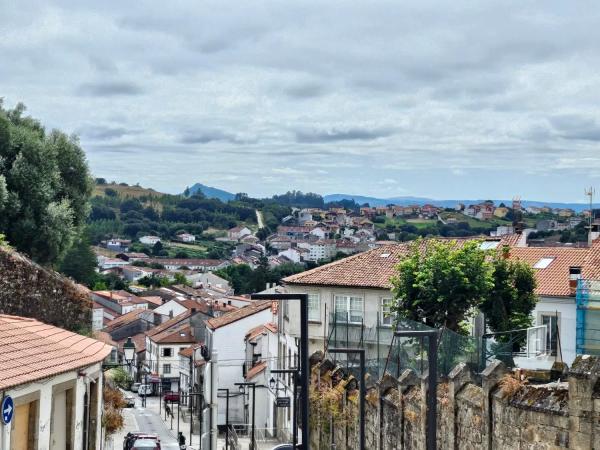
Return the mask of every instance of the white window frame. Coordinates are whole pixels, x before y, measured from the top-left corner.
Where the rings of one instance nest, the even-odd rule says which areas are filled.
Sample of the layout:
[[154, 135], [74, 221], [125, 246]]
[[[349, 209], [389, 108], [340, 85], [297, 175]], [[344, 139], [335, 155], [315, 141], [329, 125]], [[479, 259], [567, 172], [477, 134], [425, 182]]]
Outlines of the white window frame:
[[[364, 316], [364, 297], [355, 295], [345, 294], [335, 294], [334, 297], [334, 313], [336, 314], [344, 312], [347, 314], [348, 323], [354, 323], [359, 324], [363, 322]], [[360, 309], [352, 308], [352, 302], [360, 302]], [[345, 303], [345, 307], [342, 309], [337, 306], [341, 303]], [[358, 314], [353, 314], [353, 310], [355, 312], [360, 311], [360, 315]]]
[[380, 299], [380, 325], [384, 327], [391, 327], [394, 322], [396, 314], [391, 311], [391, 306], [392, 298], [382, 297]]
[[314, 322], [321, 322], [321, 302], [319, 293], [308, 293], [308, 320]]
[[[163, 374], [171, 374], [172, 372], [171, 373], [172, 368], [172, 364], [170, 363], [164, 363], [162, 366], [162, 370]], [[168, 371], [164, 368], [168, 368], [169, 369]]]

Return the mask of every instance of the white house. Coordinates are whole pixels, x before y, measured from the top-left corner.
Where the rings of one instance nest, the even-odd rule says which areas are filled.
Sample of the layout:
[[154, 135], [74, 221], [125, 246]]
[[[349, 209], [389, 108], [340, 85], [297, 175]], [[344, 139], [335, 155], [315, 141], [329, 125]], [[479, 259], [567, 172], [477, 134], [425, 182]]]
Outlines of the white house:
[[150, 259], [146, 262], [150, 264], [154, 263], [163, 265], [168, 270], [174, 271], [186, 267], [190, 270], [210, 271], [214, 271], [228, 266], [229, 264], [227, 260], [205, 259], [180, 258], [176, 259], [157, 258], [155, 259]]
[[125, 267], [131, 264], [129, 261], [125, 261], [121, 259], [117, 258], [110, 258], [102, 256], [97, 257], [99, 267], [104, 270], [108, 269]]
[[309, 250], [305, 248], [299, 247], [295, 247], [279, 252], [277, 256], [284, 256], [293, 262], [298, 263], [302, 262], [309, 254]]
[[173, 318], [185, 313], [190, 310], [179, 301], [175, 299], [173, 299], [164, 303], [160, 306], [154, 309], [154, 313], [159, 314], [164, 317], [169, 318]]
[[102, 439], [103, 380], [102, 362], [111, 352], [112, 348], [99, 341], [24, 317], [0, 315], [0, 345], [3, 349], [3, 356], [9, 364], [0, 365], [0, 389], [3, 397], [11, 397], [14, 403], [14, 410], [10, 425], [0, 426], [0, 450], [40, 449], [60, 450], [68, 448], [74, 450], [100, 450], [103, 444]]
[[252, 233], [250, 229], [245, 226], [237, 226], [228, 230], [228, 236], [229, 240], [233, 241], [237, 241], [244, 237], [244, 236], [251, 235]]
[[110, 310], [119, 315], [125, 314], [137, 309], [148, 309], [148, 301], [142, 298], [123, 290], [119, 290], [117, 291], [93, 291], [91, 294], [92, 300], [103, 306], [106, 314], [106, 310]]
[[314, 227], [310, 232], [310, 234], [319, 238], [320, 239], [325, 239], [325, 238], [328, 234], [326, 230], [324, 228], [320, 227]]
[[[207, 331], [207, 343], [211, 352], [217, 352], [219, 356], [219, 361], [229, 361], [234, 363], [229, 364], [221, 363], [218, 368], [219, 388], [228, 388], [236, 393], [238, 389], [235, 382], [244, 382], [246, 373], [244, 363], [246, 359], [245, 338], [248, 331], [260, 325], [273, 321], [272, 302], [264, 301], [262, 302], [252, 302], [250, 305], [206, 321]], [[241, 397], [230, 398], [230, 408], [229, 415], [231, 423], [245, 423], [244, 402]], [[219, 399], [219, 424], [225, 424], [225, 399]]]
[[333, 240], [329, 240], [321, 239], [314, 242], [310, 241], [306, 242], [300, 242], [296, 245], [300, 248], [304, 248], [309, 251], [308, 255], [304, 257], [305, 260], [317, 262], [318, 261], [329, 260], [335, 255], [336, 251], [336, 242]]
[[[311, 352], [324, 348], [323, 337], [331, 334], [333, 323], [333, 312], [338, 320], [358, 325], [363, 324], [369, 328], [391, 326], [392, 319], [389, 314], [389, 302], [392, 298], [390, 278], [395, 272], [398, 259], [409, 251], [410, 245], [398, 243], [386, 245], [283, 279], [288, 293], [309, 293], [309, 331]], [[578, 278], [600, 279], [600, 242], [590, 248], [528, 247], [510, 247], [507, 257], [524, 261], [531, 265], [536, 276], [538, 302], [533, 313], [534, 325], [547, 325], [546, 352], [548, 356], [545, 361], [539, 361], [540, 368], [560, 359], [570, 365], [576, 356], [576, 316], [575, 287]], [[279, 329], [292, 338], [299, 337], [298, 304], [284, 302], [280, 315]], [[513, 235], [482, 243], [483, 248], [491, 249], [506, 245], [512, 245]]]
[[101, 330], [104, 326], [104, 306], [96, 302], [93, 302], [92, 311], [92, 331], [96, 331]]
[[177, 235], [177, 237], [180, 241], [188, 243], [193, 242], [195, 242], [196, 238], [194, 235], [187, 233], [184, 233]]
[[157, 236], [147, 235], [139, 238], [139, 240], [142, 244], [151, 245], [155, 245], [156, 243], [161, 241], [160, 237]]

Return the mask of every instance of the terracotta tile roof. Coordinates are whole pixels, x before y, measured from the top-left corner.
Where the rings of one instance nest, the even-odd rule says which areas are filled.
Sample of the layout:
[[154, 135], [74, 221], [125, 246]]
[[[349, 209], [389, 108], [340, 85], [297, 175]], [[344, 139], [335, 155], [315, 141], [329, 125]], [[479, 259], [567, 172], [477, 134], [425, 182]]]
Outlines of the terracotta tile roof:
[[161, 324], [146, 332], [146, 336], [152, 337], [168, 330], [171, 328], [177, 327], [181, 322], [186, 321], [187, 324], [187, 320], [191, 315], [191, 311], [186, 311], [188, 312], [183, 313]]
[[156, 263], [164, 265], [196, 266], [218, 266], [226, 262], [226, 260], [220, 259], [200, 259], [174, 258], [170, 259], [156, 258], [152, 258], [145, 261], [149, 264]]
[[111, 353], [113, 348], [95, 339], [83, 336], [28, 318], [4, 315], [0, 315], [0, 390], [35, 381], [88, 366], [100, 362]]
[[287, 277], [282, 280], [285, 284], [318, 285], [360, 287], [387, 289], [391, 287], [389, 279], [395, 272], [395, 267], [400, 257], [410, 253], [410, 243], [386, 245], [361, 253], [297, 274]]
[[274, 323], [268, 323], [266, 324], [260, 325], [251, 329], [245, 336], [246, 340], [252, 341], [260, 335], [265, 334], [269, 331], [275, 333], [277, 332], [277, 325]]
[[93, 333], [93, 338], [106, 344], [115, 347], [119, 346], [118, 345], [112, 338], [109, 333], [102, 331], [97, 331]]
[[163, 299], [159, 296], [141, 296], [140, 298], [144, 299], [145, 300], [150, 304], [158, 306], [161, 306], [163, 303]]
[[252, 367], [246, 374], [246, 379], [249, 380], [253, 378], [265, 370], [267, 366], [267, 362], [266, 361], [262, 361]]
[[[389, 244], [387, 245], [310, 270], [282, 279], [286, 284], [358, 287], [389, 289], [391, 286], [389, 282], [390, 277], [395, 274], [395, 266], [400, 258], [409, 252], [410, 244]], [[554, 258], [547, 268], [541, 269], [535, 269], [537, 283], [536, 294], [548, 296], [568, 296], [573, 294], [571, 289], [569, 267], [582, 267], [582, 277], [586, 279], [600, 279], [600, 241], [589, 248], [547, 247], [510, 247], [510, 257], [522, 260], [533, 266], [542, 258]], [[500, 239], [500, 244], [497, 248], [514, 241], [511, 234], [507, 240]], [[457, 240], [457, 245], [462, 245], [466, 240]]]
[[154, 335], [149, 338], [154, 342], [162, 344], [171, 343], [191, 343], [196, 342], [196, 340], [192, 333], [192, 330], [189, 324], [185, 323], [182, 323], [177, 326], [168, 329], [160, 333]]
[[534, 269], [537, 282], [537, 286], [535, 293], [542, 296], [568, 296], [573, 295], [574, 291], [570, 284], [570, 267], [580, 267], [584, 268], [590, 249], [584, 248], [544, 247], [524, 247], [510, 249], [510, 258], [522, 260], [533, 267], [537, 263], [543, 258], [552, 258], [550, 264], [545, 268]]
[[202, 346], [203, 345], [199, 343], [197, 344], [191, 345], [191, 346], [184, 349], [179, 352], [179, 355], [190, 358], [192, 357], [194, 351]]
[[149, 310], [145, 309], [136, 309], [132, 311], [116, 318], [108, 322], [102, 331], [110, 332], [109, 333], [125, 325], [129, 324], [138, 320], [142, 320], [144, 315], [150, 315], [152, 314]]
[[267, 309], [271, 308], [272, 302], [270, 301], [258, 301], [251, 304], [225, 314], [219, 317], [210, 319], [206, 321], [207, 327], [213, 330], [227, 325]]
[[147, 303], [147, 301], [129, 292], [122, 290], [115, 291], [93, 291], [93, 294], [120, 305], [133, 304], [140, 304]]

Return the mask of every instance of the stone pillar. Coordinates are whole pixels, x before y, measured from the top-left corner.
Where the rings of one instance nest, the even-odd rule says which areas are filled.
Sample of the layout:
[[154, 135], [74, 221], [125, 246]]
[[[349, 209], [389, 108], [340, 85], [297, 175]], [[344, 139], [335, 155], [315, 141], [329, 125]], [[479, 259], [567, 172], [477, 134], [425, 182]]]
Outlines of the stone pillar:
[[[404, 403], [403, 394], [412, 386], [416, 386], [420, 385], [420, 380], [412, 369], [406, 369], [400, 376], [398, 379], [399, 403], [398, 407], [399, 411], [398, 416], [400, 432], [399, 431], [400, 442], [398, 442], [397, 449], [403, 449], [405, 440], [404, 417]], [[425, 436], [422, 436], [424, 443]]]
[[[428, 402], [427, 402], [429, 382], [429, 371], [427, 370], [423, 372], [420, 378], [420, 383], [421, 387], [420, 392], [420, 396], [421, 416], [422, 420], [420, 422], [420, 436], [419, 441], [426, 445], [427, 439], [427, 410]], [[437, 406], [437, 400], [436, 403]]]
[[600, 438], [600, 436], [594, 436], [594, 398], [593, 400], [594, 387], [600, 375], [600, 357], [593, 357], [589, 355], [579, 355], [575, 360], [569, 373], [568, 381], [569, 385], [569, 448], [577, 449], [588, 448], [596, 448], [597, 442]]
[[51, 434], [51, 421], [53, 405], [52, 385], [49, 383], [45, 385], [41, 385], [40, 389], [38, 421], [38, 450], [50, 450]]
[[474, 382], [474, 378], [472, 373], [468, 366], [464, 363], [460, 363], [449, 373], [448, 386], [448, 396], [450, 415], [447, 419], [448, 423], [450, 448], [457, 448], [456, 435], [456, 424], [457, 416], [456, 395], [466, 384]]
[[482, 432], [482, 440], [483, 448], [490, 450], [492, 449], [493, 432], [492, 417], [492, 392], [496, 387], [501, 379], [508, 371], [504, 363], [498, 360], [493, 360], [491, 364], [486, 367], [482, 374], [483, 405], [482, 406], [483, 423]]

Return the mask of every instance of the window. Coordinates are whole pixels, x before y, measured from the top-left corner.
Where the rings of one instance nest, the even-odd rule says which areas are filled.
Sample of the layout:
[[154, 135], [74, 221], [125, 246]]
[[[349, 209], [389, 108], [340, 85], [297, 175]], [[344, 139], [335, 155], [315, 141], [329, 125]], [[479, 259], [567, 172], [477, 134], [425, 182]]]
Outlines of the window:
[[172, 349], [170, 348], [163, 348], [162, 351], [162, 356], [165, 357], [171, 357], [172, 355]]
[[171, 364], [163, 364], [163, 374], [170, 374], [171, 372]]
[[581, 279], [581, 267], [576, 266], [572, 266], [569, 268], [570, 278], [572, 280], [577, 280]]
[[554, 257], [544, 257], [539, 260], [533, 267], [535, 269], [545, 269], [551, 264], [554, 259]]
[[320, 312], [320, 298], [319, 294], [308, 294], [308, 317], [309, 321], [321, 321]]
[[480, 249], [483, 250], [491, 250], [495, 249], [499, 246], [500, 242], [501, 241], [485, 241], [480, 244]]
[[335, 312], [337, 320], [347, 321], [353, 323], [361, 323], [363, 318], [363, 307], [364, 301], [362, 297], [346, 296], [341, 296], [335, 295]]
[[392, 326], [395, 318], [395, 313], [392, 312], [391, 303], [393, 299], [387, 298], [382, 298], [380, 302], [381, 302], [380, 308], [381, 314], [380, 321], [381, 325], [386, 326]]
[[546, 351], [553, 356], [557, 355], [558, 341], [558, 318], [556, 314], [549, 315], [543, 314], [541, 316], [541, 324], [547, 326], [546, 335]]

